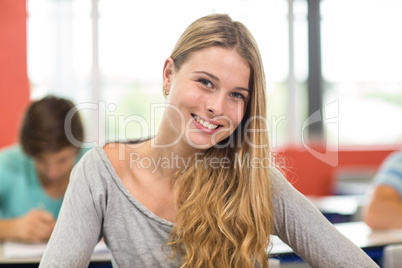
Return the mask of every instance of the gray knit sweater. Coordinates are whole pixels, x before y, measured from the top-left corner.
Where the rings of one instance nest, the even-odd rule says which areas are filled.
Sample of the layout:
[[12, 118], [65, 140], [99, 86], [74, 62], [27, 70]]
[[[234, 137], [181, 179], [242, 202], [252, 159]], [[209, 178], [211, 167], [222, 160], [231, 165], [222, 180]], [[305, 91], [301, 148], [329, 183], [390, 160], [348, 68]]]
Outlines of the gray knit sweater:
[[[103, 148], [94, 148], [86, 154], [74, 168], [57, 223], [39, 267], [63, 267], [67, 268], [88, 266], [94, 247], [102, 237], [113, 255], [113, 267], [180, 267], [179, 263], [168, 258], [160, 247], [166, 242], [173, 223], [159, 217], [154, 214], [134, 198], [120, 180], [113, 168]], [[273, 200], [275, 215], [275, 234], [291, 247], [295, 252], [313, 267], [378, 267], [361, 249], [357, 247], [335, 229], [308, 200], [288, 183], [281, 173], [276, 170], [272, 170], [271, 175], [272, 188], [274, 195]]]

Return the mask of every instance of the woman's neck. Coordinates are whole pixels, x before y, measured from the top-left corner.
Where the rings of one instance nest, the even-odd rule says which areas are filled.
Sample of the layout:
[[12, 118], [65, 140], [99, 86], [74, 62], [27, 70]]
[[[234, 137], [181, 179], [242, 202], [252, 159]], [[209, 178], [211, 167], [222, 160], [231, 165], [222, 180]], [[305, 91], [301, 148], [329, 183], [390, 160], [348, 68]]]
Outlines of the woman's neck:
[[191, 149], [187, 149], [183, 146], [183, 142], [169, 143], [162, 141], [156, 137], [148, 141], [146, 145], [145, 152], [146, 156], [152, 161], [153, 166], [153, 170], [158, 173], [164, 175], [164, 177], [170, 177], [180, 169], [187, 168], [191, 160], [191, 158], [194, 153], [190, 151]]
[[179, 170], [188, 168], [192, 158], [198, 154], [204, 151], [191, 146], [182, 139], [170, 138], [166, 131], [160, 129], [155, 137], [147, 141], [142, 151], [145, 157], [149, 158], [152, 163], [154, 172], [156, 172], [164, 177], [169, 177], [173, 178], [175, 173]]

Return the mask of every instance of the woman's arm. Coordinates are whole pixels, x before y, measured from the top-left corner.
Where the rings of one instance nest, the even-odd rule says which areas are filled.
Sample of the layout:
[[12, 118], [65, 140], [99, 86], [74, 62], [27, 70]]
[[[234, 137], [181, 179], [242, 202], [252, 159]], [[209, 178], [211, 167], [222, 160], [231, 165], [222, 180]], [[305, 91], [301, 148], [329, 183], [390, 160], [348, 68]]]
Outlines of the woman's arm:
[[292, 186], [286, 180], [279, 171], [275, 170], [271, 173], [275, 219], [275, 229], [276, 235], [293, 249], [295, 253], [305, 260], [308, 264], [314, 267], [338, 268], [343, 267], [378, 267], [378, 265], [363, 251], [343, 235], [319, 212], [317, 208]]
[[94, 188], [102, 185], [93, 182], [98, 178], [95, 171], [96, 164], [91, 158], [92, 154], [88, 153], [77, 165], [73, 170], [71, 176], [70, 183], [66, 192], [61, 210], [54, 230], [52, 234], [39, 267], [63, 267], [67, 268], [74, 267], [88, 267], [94, 248], [101, 237], [102, 215], [102, 210], [96, 196], [94, 196], [94, 192], [98, 192]]

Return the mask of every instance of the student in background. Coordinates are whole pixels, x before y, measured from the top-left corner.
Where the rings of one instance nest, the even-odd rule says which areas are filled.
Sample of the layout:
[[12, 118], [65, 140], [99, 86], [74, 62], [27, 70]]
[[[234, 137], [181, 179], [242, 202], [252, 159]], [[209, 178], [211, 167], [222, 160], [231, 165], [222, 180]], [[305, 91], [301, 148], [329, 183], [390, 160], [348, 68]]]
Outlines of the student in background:
[[377, 229], [394, 228], [398, 228], [402, 229], [402, 152], [397, 152], [392, 154], [384, 161], [374, 179], [374, 188], [372, 194], [371, 192], [370, 200], [365, 210], [364, 217], [365, 222], [371, 227]]
[[[80, 148], [70, 142], [65, 133], [65, 119], [70, 110], [75, 109], [72, 102], [65, 99], [50, 96], [32, 103], [26, 112], [20, 133], [20, 144], [4, 149], [0, 152], [0, 241], [11, 240], [29, 242], [39, 242], [48, 240], [55, 224], [69, 180], [70, 173], [74, 165], [84, 153]], [[71, 119], [71, 133], [77, 141], [82, 142], [84, 137], [83, 127], [78, 113], [74, 113]]]

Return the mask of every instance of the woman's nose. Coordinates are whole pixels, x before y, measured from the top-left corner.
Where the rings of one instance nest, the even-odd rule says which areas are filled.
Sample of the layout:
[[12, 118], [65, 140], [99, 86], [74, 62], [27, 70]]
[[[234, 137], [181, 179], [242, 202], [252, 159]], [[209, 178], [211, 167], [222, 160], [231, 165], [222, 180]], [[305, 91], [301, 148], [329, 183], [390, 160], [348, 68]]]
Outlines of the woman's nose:
[[210, 99], [208, 100], [207, 107], [208, 112], [213, 116], [221, 116], [224, 114], [225, 104], [225, 96], [216, 92], [216, 93], [212, 95]]

